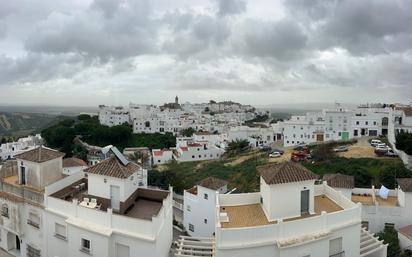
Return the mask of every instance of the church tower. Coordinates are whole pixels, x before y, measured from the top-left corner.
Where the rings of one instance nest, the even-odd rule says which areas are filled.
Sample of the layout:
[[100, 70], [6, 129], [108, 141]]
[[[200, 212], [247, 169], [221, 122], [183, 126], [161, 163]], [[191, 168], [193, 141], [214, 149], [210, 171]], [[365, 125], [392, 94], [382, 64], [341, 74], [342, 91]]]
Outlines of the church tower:
[[178, 96], [176, 96], [175, 99], [175, 103], [177, 106], [178, 102]]

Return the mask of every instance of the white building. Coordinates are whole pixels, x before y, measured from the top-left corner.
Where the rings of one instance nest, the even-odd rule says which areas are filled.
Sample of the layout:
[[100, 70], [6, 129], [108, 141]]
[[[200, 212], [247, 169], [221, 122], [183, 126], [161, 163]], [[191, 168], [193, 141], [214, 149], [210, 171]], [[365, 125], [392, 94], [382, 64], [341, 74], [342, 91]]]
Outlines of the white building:
[[0, 227], [0, 248], [15, 256], [36, 256], [52, 256], [47, 254], [47, 235], [45, 231], [45, 227], [47, 220], [44, 211], [44, 193], [45, 187], [59, 180], [63, 177], [62, 170], [62, 158], [64, 154], [44, 147], [39, 147], [30, 151], [15, 156], [17, 161], [9, 168], [2, 169], [1, 176], [1, 185], [0, 204], [1, 208]]
[[130, 118], [129, 109], [121, 106], [111, 106], [99, 105], [99, 120], [100, 124], [108, 126], [112, 126], [121, 125], [125, 123], [130, 123]]
[[172, 241], [172, 192], [168, 191], [147, 189], [147, 172], [138, 165], [127, 161], [120, 153], [115, 155], [86, 170], [87, 177], [82, 173], [76, 173], [61, 180], [51, 185], [46, 188], [46, 203], [45, 216], [47, 221], [45, 225], [45, 237], [47, 237], [47, 256], [69, 257], [74, 256], [124, 257], [169, 256], [169, 252]]
[[172, 161], [173, 159], [173, 150], [169, 149], [153, 149], [152, 151], [153, 165], [157, 165], [166, 164]]
[[246, 257], [252, 256], [256, 257], [279, 256], [291, 257], [314, 256], [318, 257], [341, 256], [386, 256], [386, 245], [374, 238], [361, 228], [361, 207], [348, 199], [341, 193], [324, 184], [315, 185], [316, 175], [305, 168], [295, 163], [288, 162], [279, 164], [273, 164], [257, 168], [261, 175], [261, 185], [260, 192], [243, 194], [217, 194], [218, 201], [215, 245], [216, 257], [222, 257], [231, 256]]
[[213, 236], [215, 232], [216, 216], [215, 210], [216, 202], [216, 194], [223, 194], [227, 193], [227, 187], [228, 183], [227, 181], [212, 177], [208, 177], [200, 182], [198, 185], [184, 191], [184, 195], [183, 224], [189, 235], [194, 236], [209, 237]]
[[343, 108], [338, 104], [335, 109], [329, 110], [326, 109], [320, 112], [309, 112], [303, 116], [292, 116], [291, 119], [277, 124], [276, 129], [283, 132], [283, 142], [284, 146], [293, 146], [302, 143], [312, 143], [328, 141], [348, 140], [363, 136], [375, 136], [386, 135], [388, 132], [388, 126], [389, 108], [358, 108], [354, 110], [348, 110]]
[[252, 147], [256, 147], [260, 146], [269, 145], [275, 141], [276, 141], [276, 137], [274, 131], [272, 127], [257, 127], [239, 126], [235, 126], [237, 127], [232, 127], [228, 130], [227, 135], [227, 141], [245, 140], [249, 141], [249, 142]]
[[13, 159], [15, 155], [34, 149], [36, 146], [41, 145], [43, 140], [40, 134], [35, 134], [37, 135], [21, 138], [19, 139], [15, 142], [4, 143], [0, 145], [0, 159], [2, 160]]
[[63, 159], [63, 174], [67, 175], [71, 175], [78, 172], [83, 172], [88, 166], [86, 162], [78, 158], [72, 157], [71, 158], [67, 158]]
[[213, 145], [198, 143], [187, 143], [187, 146], [177, 146], [173, 153], [173, 158], [178, 162], [202, 161], [207, 160], [218, 159], [225, 153], [224, 149], [217, 147]]
[[407, 154], [403, 151], [396, 149], [396, 134], [402, 131], [412, 133], [412, 106], [403, 106], [401, 107], [396, 107], [390, 111], [389, 117], [388, 132], [388, 139], [394, 151], [396, 151], [403, 162], [408, 168], [412, 168], [412, 156]]

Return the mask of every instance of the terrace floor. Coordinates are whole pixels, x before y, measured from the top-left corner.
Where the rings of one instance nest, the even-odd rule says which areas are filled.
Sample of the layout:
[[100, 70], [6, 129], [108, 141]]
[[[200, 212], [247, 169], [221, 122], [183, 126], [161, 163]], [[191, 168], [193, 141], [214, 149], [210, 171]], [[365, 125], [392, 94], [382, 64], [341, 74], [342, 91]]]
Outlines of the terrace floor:
[[[220, 206], [220, 213], [227, 213], [230, 222], [221, 222], [222, 228], [230, 228], [247, 227], [260, 226], [272, 224], [276, 224], [277, 221], [269, 222], [260, 204], [248, 204], [250, 205], [232, 206]], [[304, 215], [283, 220], [286, 222], [301, 219], [309, 217], [320, 215], [322, 211], [329, 213], [339, 211], [344, 209], [338, 205], [333, 201], [323, 194], [319, 196], [315, 196], [314, 209], [315, 207], [315, 214], [311, 215]]]
[[157, 216], [157, 215], [162, 207], [162, 202], [144, 199], [137, 199], [132, 208], [127, 211], [124, 215], [130, 217], [144, 219], [151, 220], [153, 216]]
[[[384, 199], [378, 196], [376, 196], [376, 200], [380, 206], [398, 206], [398, 201], [397, 197], [391, 196], [390, 196], [386, 199]], [[351, 200], [356, 203], [359, 202], [363, 204], [364, 205], [373, 205], [373, 199], [371, 195], [352, 195]]]

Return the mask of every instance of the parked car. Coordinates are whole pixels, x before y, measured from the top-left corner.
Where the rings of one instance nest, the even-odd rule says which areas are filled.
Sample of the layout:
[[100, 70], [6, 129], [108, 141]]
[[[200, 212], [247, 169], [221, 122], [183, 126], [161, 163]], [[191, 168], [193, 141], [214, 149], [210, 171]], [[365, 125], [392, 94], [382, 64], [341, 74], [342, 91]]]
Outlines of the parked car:
[[389, 147], [384, 143], [380, 143], [375, 146], [381, 148]]
[[270, 154], [269, 155], [270, 158], [278, 158], [282, 156], [283, 155], [279, 152], [275, 152], [277, 151], [273, 152]]
[[339, 146], [333, 149], [334, 152], [344, 152], [348, 151], [348, 147], [345, 145], [341, 145], [343, 146]]
[[268, 146], [260, 146], [259, 149], [260, 151], [269, 153], [272, 152], [272, 148]]
[[370, 143], [371, 145], [372, 146], [378, 146], [376, 145], [383, 143], [381, 141], [377, 139], [373, 139], [373, 141], [372, 139]]
[[284, 151], [279, 149], [273, 149], [272, 153], [273, 152], [279, 152], [282, 156], [284, 153]]
[[390, 157], [398, 157], [398, 154], [396, 153], [391, 149], [389, 150], [388, 150], [386, 154], [385, 155], [385, 156]]

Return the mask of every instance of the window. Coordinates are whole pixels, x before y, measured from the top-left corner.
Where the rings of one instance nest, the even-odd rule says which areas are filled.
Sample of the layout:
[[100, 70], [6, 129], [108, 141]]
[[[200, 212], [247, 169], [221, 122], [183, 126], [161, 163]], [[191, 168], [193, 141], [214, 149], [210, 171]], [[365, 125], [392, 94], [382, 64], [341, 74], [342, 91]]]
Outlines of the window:
[[340, 238], [336, 238], [329, 241], [329, 256], [337, 256], [335, 257], [341, 256], [342, 250], [342, 237], [338, 237]]
[[39, 228], [40, 226], [40, 219], [39, 215], [38, 215], [34, 213], [30, 212], [29, 215], [27, 222], [27, 224], [28, 224], [36, 228]]
[[91, 251], [91, 241], [87, 239], [83, 238], [81, 240], [81, 249], [80, 249], [82, 252], [89, 253], [90, 255]]
[[204, 195], [204, 199], [208, 200], [208, 194], [205, 193]]
[[338, 136], [341, 136], [341, 132], [338, 132]]
[[116, 255], [114, 256], [119, 257], [130, 257], [130, 247], [126, 245], [118, 243], [116, 243], [115, 247]]
[[186, 206], [187, 211], [191, 212], [189, 211], [191, 211], [191, 206], [189, 205]]
[[394, 223], [385, 223], [385, 229], [394, 229], [395, 227]]
[[207, 219], [204, 219], [204, 223], [207, 224]]
[[194, 225], [190, 223], [189, 224], [189, 230], [193, 232], [194, 232]]
[[375, 121], [374, 120], [373, 125], [377, 125], [377, 122]]
[[55, 237], [66, 240], [66, 226], [58, 223], [55, 223]]
[[40, 250], [35, 248], [30, 245], [27, 245], [27, 256], [30, 257], [39, 257], [41, 256], [40, 251]]
[[361, 227], [366, 229], [367, 231], [369, 228], [369, 222], [367, 221], [362, 221], [361, 223]]
[[367, 122], [366, 120], [365, 125], [368, 125], [368, 121]]
[[1, 211], [1, 215], [7, 218], [9, 218], [9, 211], [8, 206], [7, 204], [3, 204], [2, 207]]

